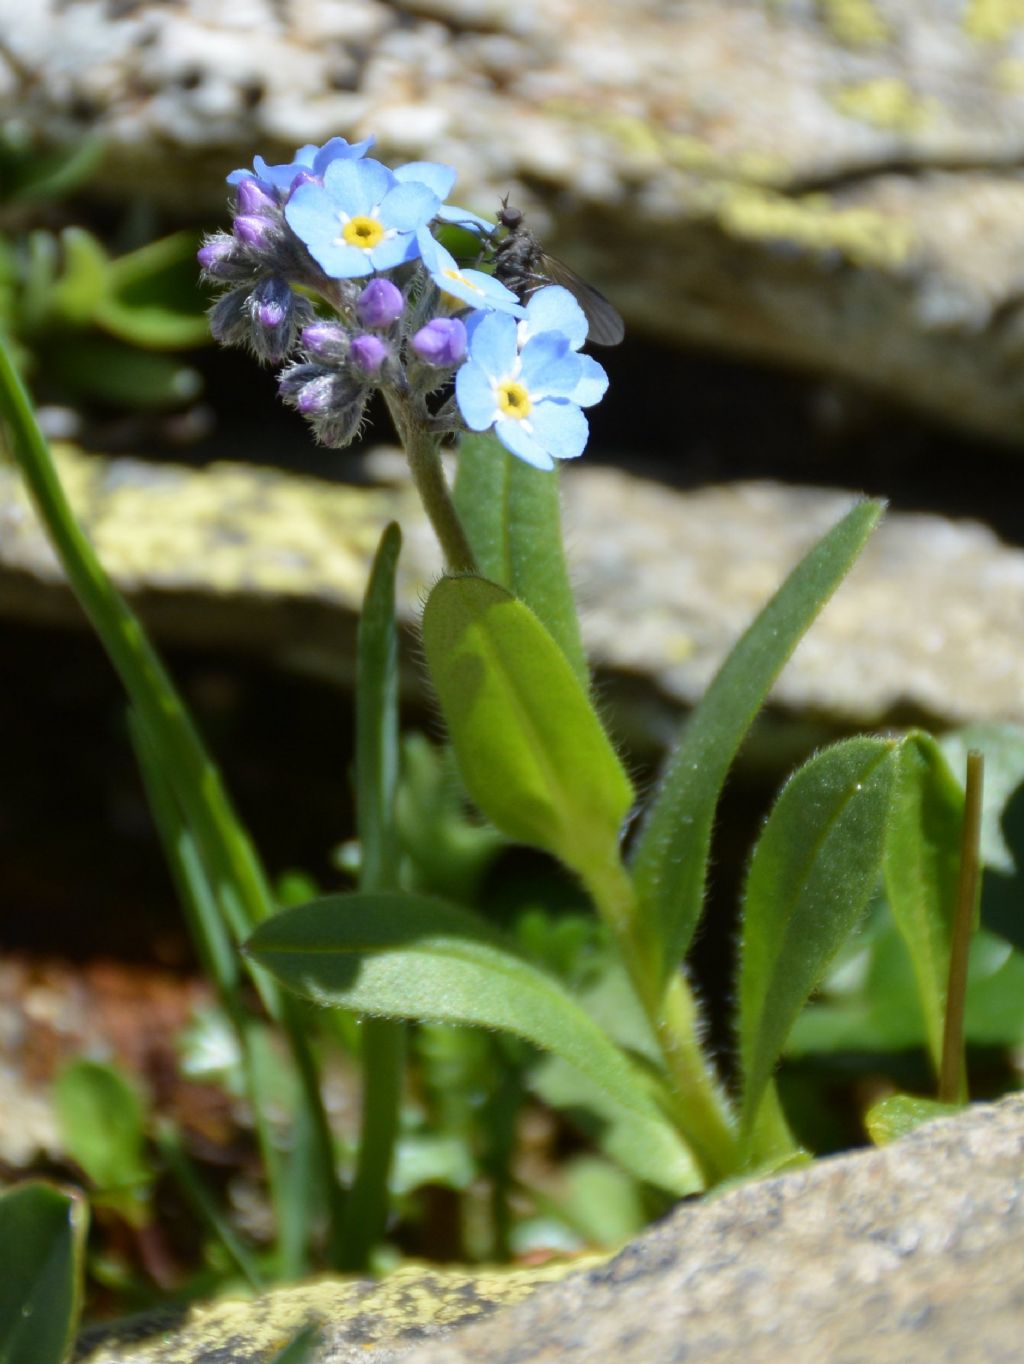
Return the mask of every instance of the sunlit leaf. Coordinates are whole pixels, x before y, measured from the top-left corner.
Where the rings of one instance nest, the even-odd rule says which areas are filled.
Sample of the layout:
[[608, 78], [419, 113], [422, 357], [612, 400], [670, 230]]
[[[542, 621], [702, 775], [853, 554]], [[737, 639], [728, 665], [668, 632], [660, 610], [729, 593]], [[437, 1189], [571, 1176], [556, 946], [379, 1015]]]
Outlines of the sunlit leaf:
[[749, 1139], [768, 1082], [794, 1021], [849, 932], [863, 912], [879, 878], [893, 775], [895, 744], [880, 739], [857, 738], [835, 745], [814, 757], [788, 781], [768, 820], [753, 855], [744, 895], [739, 985], [739, 1038], [743, 1080], [742, 1126]]
[[470, 540], [482, 575], [506, 588], [533, 610], [567, 657], [582, 686], [589, 686], [589, 673], [563, 548], [558, 469], [544, 472], [511, 455], [492, 433], [465, 433], [460, 440], [454, 493], [457, 509]]
[[964, 797], [936, 742], [926, 734], [914, 731], [899, 746], [894, 759], [895, 772], [884, 860], [885, 887], [889, 905], [913, 962], [919, 999], [926, 1025], [929, 1048], [936, 1068], [941, 1056], [952, 920], [957, 893]]
[[3, 1271], [0, 1275], [0, 1364], [63, 1364], [68, 1355], [80, 1311], [83, 1252], [88, 1218], [86, 1204], [80, 1196], [40, 1181], [19, 1185], [0, 1196], [0, 1245], [3, 1249]]
[[635, 884], [645, 913], [651, 917], [652, 936], [660, 944], [664, 974], [674, 971], [688, 947], [702, 911], [710, 838], [715, 809], [729, 768], [769, 690], [800, 639], [855, 561], [881, 514], [884, 504], [867, 500], [859, 504], [807, 554], [733, 648], [699, 705], [686, 723], [643, 822], [632, 861]]
[[468, 793], [495, 825], [510, 836], [548, 851], [579, 872], [616, 856], [620, 829], [634, 797], [630, 783], [585, 693], [561, 650], [531, 610], [494, 583], [469, 576], [442, 579], [431, 593], [424, 615], [423, 636], [428, 663]]
[[511, 1033], [564, 1058], [632, 1114], [639, 1144], [633, 1163], [652, 1182], [678, 1193], [698, 1188], [701, 1181], [688, 1152], [659, 1109], [644, 1078], [557, 981], [526, 962], [480, 919], [444, 902], [407, 894], [357, 894], [331, 897], [282, 912], [258, 927], [246, 950], [284, 984], [317, 1001], [377, 1016], [473, 1025]]
[[869, 1136], [876, 1146], [883, 1146], [908, 1134], [925, 1123], [940, 1117], [951, 1116], [961, 1111], [961, 1106], [905, 1094], [888, 1095], [865, 1113], [864, 1124]]

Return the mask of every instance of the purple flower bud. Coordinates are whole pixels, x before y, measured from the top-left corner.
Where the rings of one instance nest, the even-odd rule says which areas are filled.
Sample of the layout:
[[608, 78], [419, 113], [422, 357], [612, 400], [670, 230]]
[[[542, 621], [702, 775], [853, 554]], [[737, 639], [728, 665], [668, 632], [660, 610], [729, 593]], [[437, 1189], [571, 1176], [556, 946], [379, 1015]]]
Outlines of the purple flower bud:
[[236, 242], [225, 234], [220, 234], [205, 241], [197, 253], [198, 261], [203, 270], [211, 275], [229, 278], [235, 273], [231, 267], [231, 259], [236, 249]]
[[467, 346], [467, 331], [461, 320], [452, 318], [435, 318], [414, 334], [410, 343], [413, 350], [422, 360], [436, 367], [452, 367], [458, 365], [465, 358]]
[[353, 338], [349, 352], [351, 363], [369, 377], [376, 375], [389, 355], [389, 348], [380, 338], [366, 333]]
[[334, 394], [333, 376], [325, 375], [305, 384], [298, 393], [295, 404], [298, 411], [306, 417], [325, 415], [331, 407]]
[[348, 350], [348, 334], [342, 325], [327, 321], [317, 320], [302, 330], [300, 340], [303, 347], [312, 358], [326, 362], [342, 360], [346, 355]]
[[269, 330], [280, 327], [288, 312], [289, 299], [282, 297], [271, 296], [256, 300], [254, 307], [254, 316], [259, 325]]
[[305, 184], [311, 184], [322, 185], [322, 179], [311, 172], [306, 170], [301, 170], [290, 183], [287, 192], [289, 197], [299, 186]]
[[266, 250], [272, 245], [275, 233], [274, 225], [268, 218], [258, 215], [243, 215], [235, 218], [233, 228], [235, 235], [240, 242], [254, 250]]
[[260, 281], [252, 291], [247, 306], [253, 324], [249, 343], [259, 359], [276, 363], [290, 351], [300, 330], [312, 321], [312, 308], [306, 300], [294, 293], [285, 279], [273, 276]]
[[366, 385], [355, 381], [350, 375], [313, 364], [302, 363], [289, 366], [279, 377], [279, 392], [284, 401], [298, 410], [309, 422], [317, 439], [323, 444], [335, 448], [341, 448], [349, 444], [359, 431], [369, 390]]
[[261, 215], [277, 207], [277, 200], [254, 178], [243, 180], [238, 184], [236, 194], [236, 203], [238, 214], [243, 216], [254, 215]]
[[401, 291], [389, 280], [378, 277], [371, 280], [359, 296], [356, 305], [358, 317], [364, 326], [375, 329], [388, 327], [400, 318], [404, 309], [404, 301]]

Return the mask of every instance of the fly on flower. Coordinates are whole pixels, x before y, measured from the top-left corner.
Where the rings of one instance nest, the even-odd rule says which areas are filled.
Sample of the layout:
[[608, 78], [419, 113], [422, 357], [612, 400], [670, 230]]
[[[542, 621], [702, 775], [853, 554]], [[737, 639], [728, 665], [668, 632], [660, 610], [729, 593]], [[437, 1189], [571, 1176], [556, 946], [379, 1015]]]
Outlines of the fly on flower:
[[604, 295], [577, 275], [568, 265], [544, 251], [533, 234], [524, 225], [524, 215], [521, 209], [509, 206], [507, 194], [497, 215], [498, 225], [506, 229], [506, 235], [494, 249], [494, 275], [524, 302], [536, 290], [546, 284], [558, 284], [567, 289], [581, 306], [587, 319], [589, 340], [598, 345], [611, 346], [619, 344], [624, 337], [624, 323], [618, 312]]

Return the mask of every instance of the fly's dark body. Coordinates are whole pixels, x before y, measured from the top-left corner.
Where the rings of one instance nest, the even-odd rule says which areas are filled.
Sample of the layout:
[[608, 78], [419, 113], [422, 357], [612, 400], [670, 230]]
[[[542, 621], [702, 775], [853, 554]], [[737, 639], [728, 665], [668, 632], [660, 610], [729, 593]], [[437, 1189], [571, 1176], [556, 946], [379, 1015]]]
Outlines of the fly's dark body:
[[557, 284], [567, 289], [579, 303], [588, 321], [588, 339], [598, 345], [611, 346], [619, 344], [624, 336], [624, 322], [611, 303], [595, 288], [583, 280], [563, 262], [544, 251], [533, 234], [524, 225], [524, 215], [520, 209], [509, 206], [506, 199], [497, 215], [498, 225], [506, 229], [506, 236], [494, 247], [494, 271], [496, 278], [525, 302], [534, 291], [547, 284]]

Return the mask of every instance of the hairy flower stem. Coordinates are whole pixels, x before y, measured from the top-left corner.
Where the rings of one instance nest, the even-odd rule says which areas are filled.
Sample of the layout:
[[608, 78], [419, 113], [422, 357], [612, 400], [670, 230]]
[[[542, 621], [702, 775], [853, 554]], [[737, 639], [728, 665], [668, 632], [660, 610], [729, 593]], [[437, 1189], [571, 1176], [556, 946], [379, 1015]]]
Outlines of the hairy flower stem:
[[385, 397], [395, 427], [405, 451], [416, 488], [441, 547], [448, 570], [455, 573], [472, 573], [478, 571], [474, 554], [455, 508], [442, 465], [438, 437], [429, 430], [429, 416], [422, 409], [422, 403], [408, 394], [385, 390]]
[[737, 1170], [738, 1152], [734, 1119], [715, 1070], [700, 1044], [701, 1025], [698, 1006], [683, 973], [677, 972], [662, 986], [653, 955], [643, 939], [639, 909], [633, 882], [618, 856], [614, 861], [583, 877], [598, 910], [615, 935], [625, 965], [659, 1045], [671, 1085], [673, 1120], [693, 1151], [710, 1186]]

